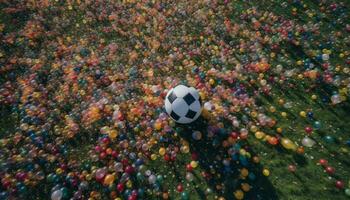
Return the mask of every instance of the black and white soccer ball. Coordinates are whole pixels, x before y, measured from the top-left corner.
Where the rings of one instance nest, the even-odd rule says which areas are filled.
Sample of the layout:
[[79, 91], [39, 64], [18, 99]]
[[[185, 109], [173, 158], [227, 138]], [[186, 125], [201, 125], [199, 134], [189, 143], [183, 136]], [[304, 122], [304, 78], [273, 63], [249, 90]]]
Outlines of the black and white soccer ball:
[[185, 124], [190, 123], [194, 121], [200, 116], [202, 109], [202, 104], [201, 99], [199, 93], [195, 88], [182, 85], [178, 85], [170, 90], [167, 94], [165, 100], [165, 109], [168, 115], [174, 120], [178, 123]]

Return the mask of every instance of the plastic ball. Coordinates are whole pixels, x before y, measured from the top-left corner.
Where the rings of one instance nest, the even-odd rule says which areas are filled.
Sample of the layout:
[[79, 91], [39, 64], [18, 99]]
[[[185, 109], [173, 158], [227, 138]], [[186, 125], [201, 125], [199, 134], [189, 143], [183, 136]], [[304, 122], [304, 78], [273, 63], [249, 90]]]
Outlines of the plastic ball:
[[153, 160], [153, 161], [157, 159], [157, 155], [156, 154], [152, 154], [151, 156], [151, 160]]
[[121, 192], [124, 190], [124, 185], [122, 183], [118, 183], [120, 184], [117, 184], [117, 189], [120, 193]]
[[211, 102], [205, 102], [203, 107], [204, 107], [205, 110], [210, 111], [214, 108], [214, 107]]
[[269, 137], [268, 140], [269, 144], [273, 145], [277, 145], [279, 141], [278, 140], [276, 137]]
[[244, 192], [241, 190], [236, 190], [234, 193], [235, 198], [238, 200], [242, 200], [244, 197]]
[[281, 143], [283, 147], [289, 150], [296, 150], [297, 148], [297, 147], [290, 139], [286, 138], [282, 138]]
[[189, 199], [189, 195], [188, 192], [182, 192], [181, 194], [181, 198], [182, 200], [186, 200]]
[[193, 169], [197, 168], [198, 164], [198, 162], [196, 161], [191, 161], [190, 164]]
[[63, 197], [63, 192], [60, 190], [55, 190], [51, 195], [51, 200], [61, 200]]
[[182, 184], [178, 184], [176, 188], [176, 189], [178, 192], [182, 192], [183, 191], [183, 187]]
[[345, 189], [345, 194], [350, 197], [350, 189], [348, 188], [349, 189]]
[[324, 159], [320, 159], [319, 162], [320, 165], [325, 167], [326, 166], [328, 165], [328, 161]]
[[132, 188], [133, 184], [131, 180], [128, 180], [125, 185], [126, 185], [127, 188]]
[[315, 121], [313, 125], [313, 127], [317, 130], [319, 130], [320, 129], [322, 125], [321, 126], [321, 122], [317, 121]]
[[200, 140], [202, 137], [202, 133], [199, 131], [194, 131], [192, 134], [192, 138], [195, 140]]
[[329, 166], [328, 165], [325, 169], [326, 172], [331, 175], [335, 173], [335, 169], [333, 167]]
[[309, 126], [308, 126], [306, 127], [305, 128], [305, 132], [309, 134], [314, 130]]
[[329, 55], [327, 54], [322, 54], [322, 60], [327, 61], [329, 60]]
[[339, 189], [343, 189], [345, 184], [344, 183], [343, 181], [339, 180], [338, 179], [335, 183], [335, 186]]
[[104, 182], [102, 182], [106, 185], [110, 185], [114, 182], [115, 178], [116, 177], [112, 174], [107, 175], [104, 179]]
[[296, 166], [294, 165], [289, 165], [288, 167], [288, 171], [292, 172], [293, 174], [296, 170]]
[[263, 175], [265, 176], [269, 176], [270, 175], [270, 171], [267, 169], [263, 169]]
[[255, 132], [255, 137], [258, 139], [260, 139], [264, 138], [265, 135], [266, 134], [260, 131], [256, 131], [258, 132]]
[[242, 182], [241, 187], [244, 192], [248, 192], [250, 189], [251, 188], [249, 184], [247, 183], [243, 183]]
[[96, 176], [96, 180], [101, 181], [105, 176], [107, 172], [108, 171], [104, 168], [101, 168], [97, 170], [96, 173], [95, 178]]
[[243, 177], [247, 177], [249, 173], [249, 172], [246, 168], [242, 168], [240, 171], [241, 176]]
[[154, 128], [157, 130], [160, 130], [161, 128], [161, 123], [157, 122], [154, 124]]
[[302, 142], [301, 142], [303, 146], [311, 148], [312, 147], [315, 145], [315, 141], [308, 137], [304, 137], [302, 140]]
[[148, 181], [150, 184], [154, 184], [156, 181], [157, 180], [155, 174], [154, 176], [153, 174], [149, 176]]
[[278, 134], [279, 132], [281, 134], [283, 131], [284, 130], [280, 127], [279, 126], [276, 130]]
[[340, 95], [336, 94], [335, 94], [331, 96], [331, 100], [332, 104], [338, 104], [342, 102]]
[[190, 182], [192, 182], [194, 179], [194, 175], [192, 173], [188, 172], [186, 174], [186, 180]]
[[189, 153], [190, 149], [189, 146], [185, 145], [186, 146], [181, 146], [180, 150], [181, 150], [182, 153]]
[[287, 117], [287, 113], [285, 112], [281, 112], [281, 116], [283, 117]]
[[108, 133], [109, 138], [114, 139], [116, 138], [118, 134], [116, 130], [110, 130]]
[[159, 149], [159, 154], [162, 156], [164, 156], [165, 152], [166, 154], [166, 149], [162, 147], [162, 148]]

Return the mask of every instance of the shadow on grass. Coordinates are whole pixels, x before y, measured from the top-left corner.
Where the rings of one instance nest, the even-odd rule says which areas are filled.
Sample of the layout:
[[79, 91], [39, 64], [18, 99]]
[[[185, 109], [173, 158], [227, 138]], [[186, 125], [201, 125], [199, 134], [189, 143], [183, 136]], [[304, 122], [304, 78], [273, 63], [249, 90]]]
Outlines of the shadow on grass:
[[[208, 139], [207, 134], [211, 128], [206, 120], [200, 117], [197, 121], [190, 125], [178, 125], [180, 136], [188, 141], [190, 145], [190, 151], [193, 153], [197, 153], [198, 157], [198, 162], [200, 166], [207, 174], [206, 180], [209, 186], [214, 189], [215, 193], [228, 199], [234, 199], [234, 192], [241, 188], [241, 183], [247, 183], [253, 188], [247, 193], [245, 193], [245, 199], [250, 199], [279, 200], [275, 189], [270, 181], [264, 176], [262, 174], [263, 167], [250, 161], [246, 158], [239, 155], [239, 146], [236, 150], [231, 146], [226, 148], [222, 146], [222, 141], [230, 137], [223, 130], [214, 128], [210, 131], [214, 132], [214, 137]], [[194, 140], [192, 137], [192, 131], [200, 131], [203, 136], [201, 140]], [[245, 179], [240, 178], [240, 169], [245, 168], [249, 170], [249, 176]], [[197, 188], [196, 190], [199, 196], [203, 199], [205, 199], [205, 192]], [[223, 160], [229, 160], [230, 165], [224, 165]], [[242, 145], [241, 148], [248, 150], [248, 145]], [[228, 153], [228, 151], [236, 151], [233, 155]], [[251, 153], [253, 152], [249, 149]]]

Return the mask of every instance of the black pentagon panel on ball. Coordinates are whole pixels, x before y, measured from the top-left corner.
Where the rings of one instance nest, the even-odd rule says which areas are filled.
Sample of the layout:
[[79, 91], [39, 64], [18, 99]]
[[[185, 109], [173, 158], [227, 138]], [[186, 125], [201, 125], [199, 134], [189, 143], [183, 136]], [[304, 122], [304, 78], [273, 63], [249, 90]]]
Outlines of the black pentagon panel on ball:
[[185, 117], [190, 118], [191, 119], [195, 117], [196, 113], [196, 112], [190, 109], [189, 109]]
[[202, 100], [200, 95], [199, 97], [199, 102], [201, 106], [202, 104]]
[[171, 111], [170, 116], [175, 120], [179, 120], [180, 118], [179, 114], [178, 116], [174, 111]]
[[170, 103], [173, 103], [177, 98], [177, 97], [173, 91], [169, 94], [168, 99]]
[[191, 105], [195, 100], [195, 99], [189, 92], [188, 94], [183, 97], [183, 98], [188, 105]]

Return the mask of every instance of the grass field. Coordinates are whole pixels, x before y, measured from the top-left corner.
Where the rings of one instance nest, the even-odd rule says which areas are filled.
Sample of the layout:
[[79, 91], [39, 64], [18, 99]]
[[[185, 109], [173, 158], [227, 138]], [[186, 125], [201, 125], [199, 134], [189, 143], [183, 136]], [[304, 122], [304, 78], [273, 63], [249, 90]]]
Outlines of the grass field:
[[[349, 100], [350, 83], [350, 1], [292, 0], [230, 1], [161, 1], [122, 1], [12, 1], [0, 0], [0, 180], [0, 199], [129, 199], [216, 199], [307, 200], [350, 199], [350, 104]], [[165, 89], [170, 89], [177, 82], [197, 87], [203, 100], [214, 105], [213, 109], [205, 110], [200, 118], [190, 125], [177, 124], [164, 115], [163, 101]], [[100, 180], [95, 179], [97, 170], [107, 166], [107, 174], [114, 176], [110, 184], [103, 184], [107, 176]], [[302, 142], [306, 135], [316, 143], [309, 147]], [[290, 149], [280, 143], [287, 138], [293, 145]], [[201, 132], [201, 139], [192, 138], [193, 131]], [[61, 191], [61, 198], [52, 198], [54, 191]], [[155, 175], [157, 180], [152, 184], [148, 172]], [[117, 157], [107, 152], [107, 148], [118, 152]], [[115, 167], [116, 163], [125, 165], [119, 172]], [[335, 172], [326, 172], [326, 166], [332, 166]], [[259, 119], [262, 115], [268, 118], [266, 124]], [[117, 131], [117, 136], [111, 136], [110, 128]], [[321, 166], [320, 159], [328, 160], [328, 164]], [[341, 100], [335, 103], [333, 97], [338, 94]], [[103, 127], [109, 127], [106, 134], [101, 134]], [[95, 106], [102, 100], [108, 101], [101, 106]], [[336, 187], [336, 181], [341, 181], [343, 185]], [[134, 171], [126, 172], [131, 165]], [[160, 153], [163, 147], [167, 153]], [[102, 152], [95, 149], [101, 146]], [[312, 127], [310, 134], [306, 129]]]

